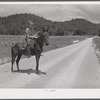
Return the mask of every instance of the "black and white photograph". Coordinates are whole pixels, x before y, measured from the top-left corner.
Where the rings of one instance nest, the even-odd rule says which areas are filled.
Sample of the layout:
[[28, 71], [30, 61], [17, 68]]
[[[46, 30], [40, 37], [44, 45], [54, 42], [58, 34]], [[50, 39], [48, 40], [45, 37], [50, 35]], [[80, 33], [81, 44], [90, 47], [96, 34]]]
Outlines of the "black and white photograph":
[[35, 90], [40, 89], [44, 89], [44, 93], [45, 92], [53, 93], [57, 91], [56, 89], [66, 89], [64, 90], [71, 89], [100, 89], [100, 2], [82, 2], [84, 3], [78, 2], [64, 2], [60, 3], [46, 2], [39, 3], [33, 2], [25, 2], [21, 3], [17, 2], [12, 2], [4, 3], [0, 2], [0, 89], [30, 89]]

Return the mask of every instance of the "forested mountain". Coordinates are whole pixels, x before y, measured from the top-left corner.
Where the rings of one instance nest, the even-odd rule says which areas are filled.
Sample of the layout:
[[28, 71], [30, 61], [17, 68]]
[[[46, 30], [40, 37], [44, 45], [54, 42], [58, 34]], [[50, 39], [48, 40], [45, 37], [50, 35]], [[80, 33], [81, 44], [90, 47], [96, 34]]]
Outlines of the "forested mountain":
[[20, 35], [25, 34], [25, 30], [27, 26], [28, 27], [29, 24], [28, 21], [33, 21], [35, 24], [35, 30], [39, 30], [44, 27], [47, 27], [49, 30], [49, 34], [52, 35], [95, 35], [99, 34], [100, 28], [100, 24], [96, 24], [86, 20], [87, 19], [83, 19], [79, 18], [73, 19], [69, 21], [61, 22], [55, 22], [45, 19], [42, 17], [37, 16], [33, 14], [14, 14], [16, 15], [12, 15], [4, 17], [0, 17], [0, 35], [10, 35], [8, 34], [13, 35]]
[[73, 19], [69, 21], [63, 22], [63, 24], [64, 26], [62, 27], [67, 27], [67, 29], [77, 30], [78, 29], [82, 30], [82, 31], [86, 33], [84, 34], [94, 35], [98, 34], [98, 33], [100, 26], [99, 24], [96, 24], [86, 20], [87, 19], [75, 18], [77, 19]]

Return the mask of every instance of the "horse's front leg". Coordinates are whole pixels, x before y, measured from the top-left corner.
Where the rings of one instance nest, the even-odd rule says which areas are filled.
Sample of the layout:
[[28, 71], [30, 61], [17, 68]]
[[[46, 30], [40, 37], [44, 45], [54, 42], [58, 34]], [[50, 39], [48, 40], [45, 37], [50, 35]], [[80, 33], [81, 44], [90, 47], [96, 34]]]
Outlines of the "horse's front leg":
[[36, 71], [40, 70], [39, 69], [39, 64], [40, 54], [38, 54], [34, 57], [36, 57]]
[[20, 71], [19, 66], [19, 62], [21, 58], [22, 55], [20, 54], [19, 53], [16, 61], [17, 66], [17, 70]]
[[15, 61], [16, 56], [14, 56], [13, 58], [12, 56], [11, 65], [11, 70], [13, 73], [13, 65]]

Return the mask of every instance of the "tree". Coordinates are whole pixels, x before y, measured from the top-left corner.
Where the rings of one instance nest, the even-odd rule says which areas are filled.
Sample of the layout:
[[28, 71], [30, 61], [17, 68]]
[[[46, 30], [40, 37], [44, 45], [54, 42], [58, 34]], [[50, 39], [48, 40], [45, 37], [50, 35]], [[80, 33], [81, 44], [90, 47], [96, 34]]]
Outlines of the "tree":
[[62, 28], [58, 28], [56, 32], [56, 35], [59, 36], [64, 36], [64, 30]]
[[76, 29], [76, 31], [72, 34], [75, 35], [85, 35], [86, 33], [86, 32], [80, 29]]

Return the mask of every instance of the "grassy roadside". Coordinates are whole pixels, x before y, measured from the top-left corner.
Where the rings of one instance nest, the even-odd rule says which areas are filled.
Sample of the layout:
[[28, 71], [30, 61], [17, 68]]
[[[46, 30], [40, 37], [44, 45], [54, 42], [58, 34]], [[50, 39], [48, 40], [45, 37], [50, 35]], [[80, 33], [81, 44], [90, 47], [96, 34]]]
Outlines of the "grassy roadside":
[[44, 46], [44, 52], [56, 49], [67, 46], [73, 44], [73, 41], [80, 40], [78, 41], [82, 41], [86, 39], [88, 37], [82, 36], [51, 36], [50, 39], [50, 45], [48, 46]]
[[97, 37], [93, 38], [93, 40], [95, 44], [95, 48], [99, 50], [100, 50], [100, 37]]
[[100, 37], [96, 37], [94, 38], [93, 39], [93, 44], [95, 51], [97, 57], [100, 63]]
[[[0, 64], [3, 64], [9, 62], [11, 58], [11, 44], [14, 42], [16, 42], [24, 40], [24, 36], [14, 36], [8, 35], [10, 36], [5, 35], [7, 36], [3, 35], [0, 35]], [[51, 36], [49, 42], [50, 40], [50, 45], [48, 46], [44, 46], [44, 52], [45, 52], [59, 48], [73, 44], [73, 41], [77, 40], [81, 41], [87, 38], [84, 36]]]

